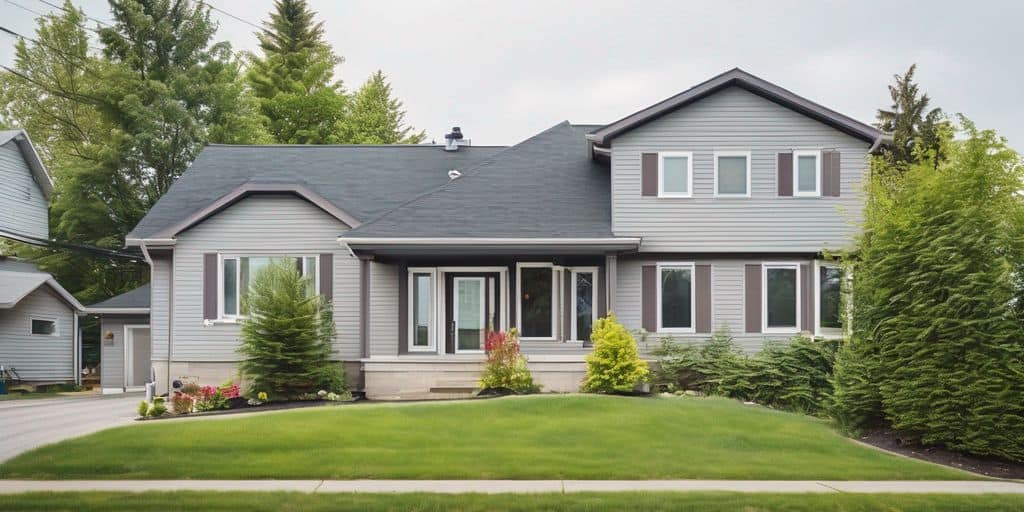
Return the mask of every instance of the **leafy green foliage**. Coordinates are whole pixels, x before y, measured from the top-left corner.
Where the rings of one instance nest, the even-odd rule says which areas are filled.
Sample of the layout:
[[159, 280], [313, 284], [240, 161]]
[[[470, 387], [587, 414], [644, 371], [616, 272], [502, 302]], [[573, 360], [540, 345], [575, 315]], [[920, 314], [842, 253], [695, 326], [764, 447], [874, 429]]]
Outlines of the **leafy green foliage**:
[[914, 82], [915, 63], [902, 75], [894, 75], [895, 85], [890, 85], [889, 90], [893, 105], [888, 109], [878, 109], [876, 127], [893, 135], [893, 144], [882, 149], [883, 158], [889, 163], [884, 170], [894, 174], [901, 174], [908, 164], [919, 163], [923, 158], [937, 163], [945, 158], [941, 142], [949, 128], [949, 124], [940, 108], [929, 109], [930, 99], [927, 94], [919, 94], [919, 85]]
[[1024, 459], [1024, 322], [1021, 313], [1022, 290], [1021, 273], [1024, 257], [1024, 204], [1017, 192], [1021, 188], [1022, 160], [993, 131], [981, 131], [963, 118], [964, 140], [943, 140], [944, 162], [925, 161], [909, 165], [899, 181], [874, 180], [870, 185], [863, 232], [858, 247], [853, 296], [854, 348], [852, 368], [844, 367], [837, 379], [837, 416], [854, 425], [875, 414], [876, 401], [864, 381], [872, 378], [877, 382], [882, 414], [901, 435], [928, 444], [936, 444], [977, 454]]
[[857, 339], [851, 339], [845, 343], [837, 354], [832, 377], [833, 393], [829, 408], [829, 412], [843, 430], [850, 433], [856, 433], [862, 428], [880, 423], [882, 419], [881, 406], [881, 398], [879, 386], [881, 379], [877, 354], [873, 353], [868, 346]]
[[426, 136], [424, 131], [414, 132], [412, 127], [405, 125], [404, 119], [405, 115], [401, 101], [393, 97], [391, 87], [382, 72], [377, 70], [352, 97], [351, 111], [345, 123], [347, 141], [351, 143], [366, 144], [416, 144], [422, 142]]
[[247, 299], [248, 318], [242, 322], [242, 342], [239, 351], [245, 359], [239, 364], [242, 375], [250, 382], [250, 396], [265, 391], [273, 397], [294, 398], [304, 394], [324, 390], [335, 392], [347, 391], [342, 364], [330, 360], [332, 353], [331, 344], [336, 334], [330, 302], [320, 295], [309, 295], [309, 279], [301, 276], [292, 263], [274, 260], [254, 277]]
[[614, 318], [614, 314], [594, 321], [591, 337], [594, 347], [591, 353], [586, 356], [587, 372], [582, 386], [584, 391], [599, 393], [627, 393], [633, 391], [637, 385], [647, 381], [649, 370], [647, 362], [640, 358], [639, 351], [636, 341], [626, 328]]
[[518, 330], [514, 328], [505, 333], [492, 331], [487, 334], [486, 347], [487, 360], [481, 376], [480, 387], [485, 390], [507, 390], [517, 393], [527, 393], [539, 391], [539, 386], [535, 384], [527, 365], [527, 360], [520, 352]]
[[679, 389], [692, 390], [750, 401], [780, 409], [821, 415], [827, 406], [832, 390], [830, 378], [835, 357], [836, 343], [828, 340], [813, 340], [804, 336], [797, 336], [790, 340], [769, 342], [763, 351], [755, 356], [748, 356], [738, 349], [733, 338], [726, 331], [719, 331], [701, 345], [679, 343], [670, 338], [663, 339], [661, 346], [654, 351], [661, 369], [658, 375], [658, 381]]

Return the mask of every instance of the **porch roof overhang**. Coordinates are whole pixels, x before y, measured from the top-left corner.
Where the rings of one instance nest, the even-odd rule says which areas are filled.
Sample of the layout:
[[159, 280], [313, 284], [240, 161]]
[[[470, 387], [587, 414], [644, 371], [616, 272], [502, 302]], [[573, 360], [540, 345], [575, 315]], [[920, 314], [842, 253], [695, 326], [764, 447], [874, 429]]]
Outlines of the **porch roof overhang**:
[[394, 238], [376, 238], [339, 237], [337, 242], [355, 252], [394, 256], [417, 255], [456, 255], [460, 256], [487, 255], [605, 254], [611, 252], [635, 251], [640, 247], [641, 238], [431, 238], [408, 237]]

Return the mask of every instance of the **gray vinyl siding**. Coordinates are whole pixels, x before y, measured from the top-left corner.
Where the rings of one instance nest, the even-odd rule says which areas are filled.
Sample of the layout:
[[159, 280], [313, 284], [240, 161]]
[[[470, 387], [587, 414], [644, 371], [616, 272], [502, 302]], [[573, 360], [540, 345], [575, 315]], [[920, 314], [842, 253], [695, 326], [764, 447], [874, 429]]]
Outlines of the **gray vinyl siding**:
[[[15, 368], [22, 379], [32, 381], [70, 381], [74, 379], [74, 344], [73, 311], [51, 289], [48, 285], [43, 285], [22, 299], [15, 308], [0, 310], [0, 364]], [[32, 318], [53, 320], [57, 322], [58, 336], [31, 335], [31, 322]]]
[[151, 280], [151, 325], [152, 357], [154, 361], [167, 361], [169, 331], [169, 314], [172, 259], [168, 253], [159, 255], [155, 253], [152, 257]]
[[[125, 375], [124, 362], [125, 353], [124, 340], [124, 325], [149, 325], [149, 317], [145, 315], [103, 315], [101, 319], [101, 371], [100, 375], [102, 388], [123, 388]], [[114, 335], [112, 340], [102, 339], [108, 331]], [[154, 332], [151, 325], [151, 337]], [[153, 348], [157, 345], [153, 341]]]
[[[624, 134], [612, 141], [612, 221], [614, 235], [643, 237], [642, 252], [811, 252], [848, 246], [861, 214], [860, 192], [862, 177], [866, 171], [869, 144], [754, 94], [735, 87], [722, 91]], [[777, 197], [777, 153], [801, 149], [833, 149], [841, 152], [841, 194], [838, 198]], [[661, 198], [641, 195], [641, 153], [661, 151], [693, 151], [693, 198]], [[713, 153], [717, 150], [751, 150], [751, 198], [715, 198]]]
[[[739, 347], [750, 353], [760, 351], [767, 340], [788, 339], [790, 335], [751, 333], [745, 333], [744, 270], [745, 264], [762, 264], [765, 260], [759, 259], [735, 259], [695, 260], [678, 257], [672, 257], [664, 261], [693, 261], [697, 264], [711, 264], [712, 306], [712, 330], [726, 329], [735, 339]], [[641, 266], [657, 264], [657, 260], [620, 259], [617, 267], [616, 316], [631, 332], [641, 330], [641, 311], [642, 303]], [[674, 334], [670, 336], [678, 341], [699, 342], [707, 340], [711, 335], [706, 333], [688, 334]], [[641, 342], [641, 350], [647, 353], [657, 347], [662, 335], [650, 333], [645, 347]], [[789, 258], [784, 261], [811, 263], [811, 260]]]
[[0, 229], [39, 238], [48, 238], [48, 203], [37, 183], [34, 181], [32, 173], [19, 148], [17, 142], [12, 140], [0, 146]]
[[369, 322], [369, 346], [370, 356], [394, 356], [398, 355], [399, 293], [399, 269], [398, 265], [370, 262], [370, 273]]
[[348, 229], [346, 225], [303, 199], [289, 195], [259, 195], [246, 198], [178, 236], [173, 259], [173, 341], [171, 359], [175, 361], [216, 362], [230, 362], [239, 360], [240, 325], [232, 323], [217, 323], [211, 326], [203, 326], [203, 253], [269, 255], [317, 255], [329, 252], [334, 254], [334, 311], [338, 334], [334, 348], [339, 357], [347, 359], [359, 358], [358, 261], [338, 245], [337, 236]]

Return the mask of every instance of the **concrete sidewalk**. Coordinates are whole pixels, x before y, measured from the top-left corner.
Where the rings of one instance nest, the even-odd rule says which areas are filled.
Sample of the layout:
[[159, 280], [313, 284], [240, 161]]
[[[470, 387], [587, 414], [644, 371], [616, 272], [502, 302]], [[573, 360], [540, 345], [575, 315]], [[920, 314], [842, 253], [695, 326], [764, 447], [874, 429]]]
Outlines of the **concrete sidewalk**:
[[640, 491], [657, 492], [716, 491], [750, 493], [886, 493], [983, 494], [987, 493], [1024, 494], [1024, 482], [1002, 481], [743, 481], [717, 480], [420, 480], [62, 480], [49, 481], [27, 480], [0, 480], [0, 495], [27, 492], [117, 491], [126, 492], [167, 491], [230, 491], [259, 492], [282, 491], [312, 493], [410, 493], [415, 492], [438, 493], [551, 493]]

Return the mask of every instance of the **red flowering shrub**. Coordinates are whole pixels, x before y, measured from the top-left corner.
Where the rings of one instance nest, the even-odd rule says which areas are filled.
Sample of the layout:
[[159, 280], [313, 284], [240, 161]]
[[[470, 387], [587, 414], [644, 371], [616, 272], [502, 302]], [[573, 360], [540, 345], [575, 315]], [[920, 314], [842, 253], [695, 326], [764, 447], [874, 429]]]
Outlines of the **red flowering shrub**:
[[180, 392], [175, 392], [171, 398], [171, 407], [173, 412], [177, 414], [187, 414], [193, 411], [197, 399], [194, 396]]
[[485, 341], [485, 348], [487, 356], [487, 362], [481, 376], [480, 386], [484, 389], [501, 390], [506, 390], [518, 393], [536, 392], [539, 388], [534, 382], [527, 366], [526, 358], [521, 355], [517, 329], [514, 328], [507, 332], [488, 332]]
[[237, 384], [231, 383], [227, 383], [221, 385], [218, 390], [224, 398], [229, 399], [238, 398], [240, 395], [240, 388]]

